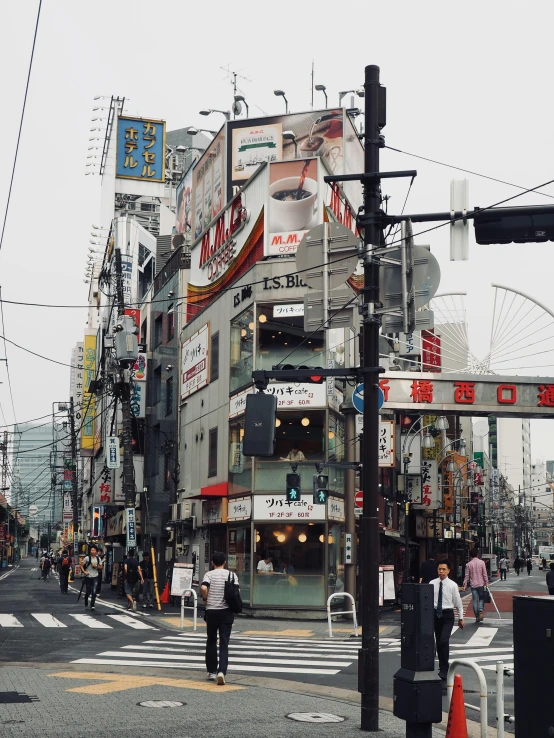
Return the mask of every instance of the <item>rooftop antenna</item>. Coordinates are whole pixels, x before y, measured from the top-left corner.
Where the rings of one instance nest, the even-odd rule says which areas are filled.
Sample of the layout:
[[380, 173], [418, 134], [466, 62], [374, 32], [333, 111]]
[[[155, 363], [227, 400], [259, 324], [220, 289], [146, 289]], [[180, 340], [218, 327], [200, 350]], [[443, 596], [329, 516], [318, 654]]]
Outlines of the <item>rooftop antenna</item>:
[[233, 87], [233, 101], [235, 101], [235, 97], [237, 94], [237, 89], [240, 94], [243, 91], [238, 90], [237, 83], [237, 79], [243, 79], [250, 82], [253, 80], [242, 75], [237, 72], [230, 69], [230, 64], [228, 64], [227, 67], [220, 67], [227, 75], [226, 79], [232, 78], [231, 83]]

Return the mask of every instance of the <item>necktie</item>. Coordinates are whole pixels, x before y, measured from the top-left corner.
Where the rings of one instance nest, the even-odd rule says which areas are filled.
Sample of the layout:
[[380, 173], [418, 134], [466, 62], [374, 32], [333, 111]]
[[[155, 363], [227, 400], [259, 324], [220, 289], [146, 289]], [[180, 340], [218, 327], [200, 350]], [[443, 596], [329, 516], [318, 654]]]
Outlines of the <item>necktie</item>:
[[443, 609], [443, 582], [441, 581], [439, 586], [439, 590], [437, 606], [436, 613], [437, 613], [437, 617], [441, 618], [442, 617]]

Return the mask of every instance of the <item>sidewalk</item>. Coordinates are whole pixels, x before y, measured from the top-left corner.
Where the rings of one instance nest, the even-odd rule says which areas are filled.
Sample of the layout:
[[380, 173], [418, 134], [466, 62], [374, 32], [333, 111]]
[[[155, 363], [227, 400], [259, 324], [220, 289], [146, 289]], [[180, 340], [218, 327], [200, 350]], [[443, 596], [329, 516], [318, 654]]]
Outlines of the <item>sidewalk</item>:
[[[244, 614], [237, 615], [235, 619], [235, 629], [243, 635], [267, 635], [295, 638], [311, 638], [320, 639], [329, 637], [327, 620], [304, 620], [288, 619], [284, 610], [281, 618], [264, 619]], [[139, 617], [159, 619], [169, 629], [180, 629], [180, 599], [176, 605], [162, 604], [161, 611], [156, 608], [144, 610], [141, 602], [137, 603], [136, 615]], [[384, 610], [380, 616], [380, 636], [385, 637], [400, 638], [400, 612], [393, 610]], [[112, 590], [110, 586], [103, 582], [100, 596], [97, 600], [97, 605], [106, 605], [125, 610], [127, 603], [127, 599], [118, 597], [116, 590]], [[346, 639], [354, 636], [352, 621], [339, 616], [333, 618], [333, 638]], [[184, 626], [185, 630], [193, 630], [193, 609], [185, 609]], [[197, 631], [205, 629], [203, 604], [199, 604], [197, 622]], [[81, 579], [69, 584], [77, 593], [81, 585]], [[194, 604], [190, 598], [190, 605]], [[358, 634], [362, 629], [358, 627]]]

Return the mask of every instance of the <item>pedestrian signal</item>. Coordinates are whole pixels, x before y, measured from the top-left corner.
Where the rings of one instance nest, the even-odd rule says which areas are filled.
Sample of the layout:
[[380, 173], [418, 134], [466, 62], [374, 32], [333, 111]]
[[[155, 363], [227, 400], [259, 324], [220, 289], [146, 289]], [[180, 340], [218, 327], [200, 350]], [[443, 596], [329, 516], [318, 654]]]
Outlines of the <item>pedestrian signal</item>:
[[296, 473], [290, 473], [286, 475], [286, 498], [288, 502], [295, 502], [300, 500], [300, 475]]
[[322, 474], [315, 474], [313, 477], [313, 504], [326, 504], [328, 497], [328, 481], [329, 483], [328, 475]]

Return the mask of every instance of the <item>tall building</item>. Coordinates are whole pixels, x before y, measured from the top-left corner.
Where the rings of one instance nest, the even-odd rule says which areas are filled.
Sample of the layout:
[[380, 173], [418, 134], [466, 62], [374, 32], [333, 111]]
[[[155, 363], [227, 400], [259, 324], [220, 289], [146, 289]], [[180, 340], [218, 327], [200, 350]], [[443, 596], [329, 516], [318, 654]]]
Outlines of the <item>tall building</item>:
[[520, 491], [523, 496], [525, 493], [528, 502], [530, 498], [529, 493], [531, 489], [531, 449], [530, 420], [526, 418], [496, 418], [496, 449], [498, 469], [509, 481], [515, 492]]
[[44, 518], [46, 522], [56, 523], [61, 517], [61, 495], [51, 487], [51, 460], [53, 449], [54, 433], [59, 443], [61, 441], [59, 432], [51, 423], [43, 424], [23, 423], [16, 426], [12, 464], [14, 472], [11, 493], [11, 503], [20, 509], [22, 515], [27, 518], [30, 505], [35, 505], [38, 509], [37, 518]]

